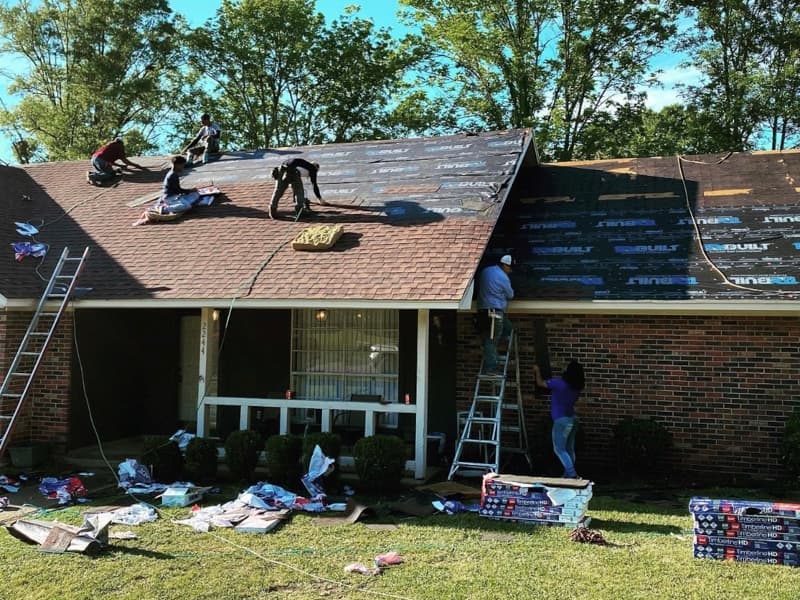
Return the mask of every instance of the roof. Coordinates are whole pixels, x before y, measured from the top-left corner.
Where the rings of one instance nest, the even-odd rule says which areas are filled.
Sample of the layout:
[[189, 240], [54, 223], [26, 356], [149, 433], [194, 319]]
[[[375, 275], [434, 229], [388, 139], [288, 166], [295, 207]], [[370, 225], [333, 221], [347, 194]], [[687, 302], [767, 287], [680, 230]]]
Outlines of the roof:
[[719, 306], [728, 301], [787, 303], [800, 297], [800, 151], [685, 157], [671, 157], [544, 164], [522, 172], [490, 244], [489, 258], [513, 251], [517, 263], [512, 280], [519, 302], [559, 302], [574, 308], [604, 301], [656, 301], [675, 305], [680, 301], [710, 301]]
[[[246, 153], [226, 153], [217, 161], [193, 169], [181, 180], [184, 188], [212, 182], [222, 188], [223, 198], [209, 207], [196, 208], [177, 222], [131, 226], [144, 209], [143, 200], [158, 194], [168, 163], [164, 157], [136, 158], [148, 170], [127, 172], [119, 185], [102, 188], [84, 182], [88, 161], [36, 164], [22, 168], [0, 167], [4, 198], [0, 208], [5, 243], [25, 240], [16, 234], [13, 221], [42, 225], [37, 239], [52, 247], [42, 267], [31, 257], [16, 263], [11, 249], [0, 255], [0, 293], [10, 298], [38, 298], [44, 286], [36, 270], [48, 277], [63, 245], [78, 253], [87, 245], [92, 251], [79, 285], [94, 289], [83, 303], [153, 299], [188, 305], [236, 297], [296, 307], [296, 301], [405, 302], [454, 305], [464, 297], [499, 215], [510, 185], [532, 144], [527, 129], [483, 134], [278, 149]], [[319, 186], [329, 206], [315, 206], [314, 223], [343, 224], [344, 234], [330, 252], [293, 251], [289, 243], [308, 223], [293, 222], [290, 191], [278, 205], [286, 219], [268, 220], [266, 208], [274, 186], [270, 171], [289, 156], [298, 156], [320, 162]]]

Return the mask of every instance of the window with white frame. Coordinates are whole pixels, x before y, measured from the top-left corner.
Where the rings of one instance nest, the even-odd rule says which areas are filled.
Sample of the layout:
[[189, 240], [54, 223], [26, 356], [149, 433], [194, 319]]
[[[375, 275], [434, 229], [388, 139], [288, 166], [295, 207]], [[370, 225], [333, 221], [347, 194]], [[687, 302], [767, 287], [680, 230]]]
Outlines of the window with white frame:
[[[295, 309], [292, 313], [292, 389], [296, 398], [320, 400], [338, 400], [367, 399], [386, 402], [398, 402], [399, 348], [399, 310], [315, 309]], [[385, 426], [396, 426], [396, 415], [381, 415], [380, 423]]]

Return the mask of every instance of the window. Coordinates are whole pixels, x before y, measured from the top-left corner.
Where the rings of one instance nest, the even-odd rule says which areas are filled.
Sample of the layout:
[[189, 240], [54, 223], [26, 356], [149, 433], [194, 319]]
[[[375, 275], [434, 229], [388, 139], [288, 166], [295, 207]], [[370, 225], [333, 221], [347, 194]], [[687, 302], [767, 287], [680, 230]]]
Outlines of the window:
[[[386, 402], [397, 402], [399, 397], [398, 386], [399, 360], [399, 310], [313, 309], [295, 309], [293, 313], [292, 336], [292, 387], [295, 397], [318, 400], [346, 400], [368, 397]], [[381, 415], [381, 425], [396, 426], [396, 415]], [[337, 422], [344, 420], [337, 414]]]

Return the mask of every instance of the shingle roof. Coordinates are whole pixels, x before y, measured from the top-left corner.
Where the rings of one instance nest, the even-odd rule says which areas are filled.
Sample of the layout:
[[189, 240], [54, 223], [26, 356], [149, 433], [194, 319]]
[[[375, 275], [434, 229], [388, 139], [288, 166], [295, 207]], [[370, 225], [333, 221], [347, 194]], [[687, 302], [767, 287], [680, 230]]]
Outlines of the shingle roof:
[[696, 299], [725, 300], [796, 300], [800, 295], [800, 151], [689, 157], [679, 160], [675, 157], [578, 162], [540, 165], [521, 174], [490, 244], [490, 257], [514, 250], [518, 261], [513, 280], [518, 300], [669, 300]]
[[[40, 271], [47, 278], [62, 247], [68, 244], [74, 253], [89, 245], [92, 252], [79, 285], [94, 288], [90, 298], [106, 300], [141, 299], [205, 300], [245, 296], [251, 299], [288, 300], [306, 299], [437, 302], [457, 302], [464, 295], [484, 250], [517, 169], [529, 147], [530, 132], [523, 130], [488, 134], [322, 146], [224, 155], [221, 159], [190, 172], [182, 181], [184, 187], [213, 182], [223, 190], [223, 198], [210, 207], [197, 208], [177, 222], [131, 226], [145, 207], [129, 205], [159, 191], [167, 164], [164, 156], [135, 159], [150, 170], [129, 172], [119, 185], [102, 189], [84, 182], [88, 162], [79, 161], [0, 168], [2, 239], [7, 243], [23, 240], [14, 231], [13, 221], [27, 221], [43, 227], [37, 239], [52, 246]], [[330, 252], [295, 252], [288, 243], [307, 224], [290, 221], [291, 203], [288, 193], [279, 205], [287, 220], [268, 220], [266, 210], [274, 185], [270, 172], [289, 155], [320, 161], [319, 186], [329, 206], [316, 206], [315, 223], [342, 223], [345, 233]], [[35, 271], [38, 261], [29, 257], [17, 264], [10, 249], [0, 255], [0, 292], [10, 298], [37, 298], [44, 286]]]

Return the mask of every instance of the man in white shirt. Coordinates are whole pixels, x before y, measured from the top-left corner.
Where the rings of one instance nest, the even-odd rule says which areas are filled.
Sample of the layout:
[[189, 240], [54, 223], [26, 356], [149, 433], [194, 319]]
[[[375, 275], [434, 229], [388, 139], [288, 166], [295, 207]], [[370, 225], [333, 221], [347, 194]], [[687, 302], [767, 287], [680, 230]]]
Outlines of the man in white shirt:
[[187, 145], [182, 152], [186, 152], [187, 167], [193, 166], [195, 158], [202, 155], [202, 162], [207, 163], [209, 153], [219, 153], [221, 130], [219, 126], [212, 122], [209, 114], [203, 114], [201, 118], [201, 127], [196, 136]]

